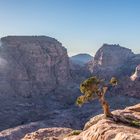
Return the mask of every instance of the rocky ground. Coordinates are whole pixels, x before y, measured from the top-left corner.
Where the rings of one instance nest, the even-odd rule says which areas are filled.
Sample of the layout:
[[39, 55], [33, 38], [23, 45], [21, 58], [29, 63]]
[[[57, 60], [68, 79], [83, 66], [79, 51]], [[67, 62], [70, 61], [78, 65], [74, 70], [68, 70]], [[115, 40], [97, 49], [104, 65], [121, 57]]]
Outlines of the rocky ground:
[[[75, 135], [68, 137], [64, 138], [64, 140], [113, 140], [140, 140], [140, 104], [138, 104], [136, 105], [131, 107], [127, 107], [127, 108], [123, 110], [117, 110], [112, 112], [114, 113], [112, 114], [117, 115], [124, 119], [126, 118], [130, 118], [135, 125], [135, 123], [139, 124], [139, 127], [131, 126], [127, 124], [125, 124], [118, 122], [113, 121], [112, 119], [105, 118], [104, 119], [102, 115], [96, 116], [90, 119], [90, 121], [85, 124], [85, 128], [84, 129], [79, 135], [75, 136]], [[135, 120], [137, 121], [134, 121]]]
[[50, 140], [48, 139], [53, 140], [61, 140], [67, 135], [73, 131], [72, 129], [68, 128], [43, 128], [45, 129], [40, 129], [37, 131], [26, 135], [22, 140], [44, 140], [42, 139]]

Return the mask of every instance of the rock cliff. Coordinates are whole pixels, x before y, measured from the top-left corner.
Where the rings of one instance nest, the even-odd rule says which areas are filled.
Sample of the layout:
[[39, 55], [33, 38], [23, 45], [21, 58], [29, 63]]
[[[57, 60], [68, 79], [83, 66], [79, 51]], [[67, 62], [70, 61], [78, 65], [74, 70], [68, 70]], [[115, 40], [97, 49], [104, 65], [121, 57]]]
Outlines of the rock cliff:
[[135, 55], [131, 50], [120, 46], [121, 45], [114, 45], [104, 44], [97, 52], [95, 56], [93, 61], [89, 62], [88, 67], [89, 69], [93, 74], [98, 75], [105, 77], [110, 77], [116, 74], [116, 73], [119, 74], [121, 69], [122, 69], [123, 66], [124, 68], [124, 64], [126, 65], [130, 59], [132, 59]]
[[140, 65], [138, 65], [135, 70], [135, 73], [130, 77], [132, 81], [139, 80], [140, 76]]
[[130, 58], [135, 55], [134, 54], [130, 49], [129, 49], [122, 47], [119, 45], [115, 45], [103, 44], [103, 45], [97, 52], [95, 56], [95, 63], [104, 67], [107, 67], [112, 66], [117, 67], [124, 63], [125, 62]]
[[40, 94], [45, 94], [53, 90], [58, 86], [65, 85], [70, 79], [69, 62], [67, 54], [67, 50], [62, 46], [62, 44], [55, 39], [50, 37], [42, 36], [9, 36], [7, 37], [1, 38], [0, 57], [0, 94], [9, 94], [25, 96], [30, 96]]
[[[6, 129], [20, 125], [23, 125], [30, 122], [44, 120], [46, 117], [49, 121], [49, 114], [53, 114], [54, 111], [65, 107], [68, 103], [75, 102], [70, 98], [74, 98], [71, 95], [69, 99], [70, 100], [67, 104], [66, 102], [68, 99], [69, 94], [65, 94], [68, 92], [67, 84], [72, 81], [71, 80], [69, 65], [69, 59], [67, 54], [67, 50], [64, 48], [60, 42], [53, 38], [45, 36], [7, 36], [0, 39], [0, 107], [0, 130]], [[65, 103], [65, 106], [61, 105]]]

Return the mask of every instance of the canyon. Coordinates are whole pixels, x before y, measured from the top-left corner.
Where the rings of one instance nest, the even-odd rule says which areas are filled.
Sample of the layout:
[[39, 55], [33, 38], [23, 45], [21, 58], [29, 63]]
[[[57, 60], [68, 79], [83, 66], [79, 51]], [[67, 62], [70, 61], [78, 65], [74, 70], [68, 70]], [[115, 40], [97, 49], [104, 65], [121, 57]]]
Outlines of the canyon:
[[[140, 100], [140, 89], [139, 72], [140, 56], [139, 54], [135, 54], [129, 49], [116, 45], [104, 44], [90, 61], [81, 65], [70, 60], [67, 53], [67, 49], [60, 42], [53, 38], [45, 36], [9, 36], [1, 38], [0, 55], [0, 131], [0, 140], [21, 140], [27, 133], [33, 133], [40, 129], [43, 129], [36, 133], [44, 133], [48, 134], [52, 132], [68, 134], [75, 129], [82, 129], [87, 121], [94, 116], [102, 113], [100, 105], [97, 101], [86, 104], [80, 108], [74, 104], [76, 99], [80, 94], [79, 84], [88, 77], [96, 75], [107, 80], [114, 75], [119, 81], [117, 88], [111, 90], [107, 93], [106, 97], [109, 102], [112, 111], [116, 109], [122, 109], [128, 106], [138, 104]], [[28, 135], [32, 138], [31, 134]]]

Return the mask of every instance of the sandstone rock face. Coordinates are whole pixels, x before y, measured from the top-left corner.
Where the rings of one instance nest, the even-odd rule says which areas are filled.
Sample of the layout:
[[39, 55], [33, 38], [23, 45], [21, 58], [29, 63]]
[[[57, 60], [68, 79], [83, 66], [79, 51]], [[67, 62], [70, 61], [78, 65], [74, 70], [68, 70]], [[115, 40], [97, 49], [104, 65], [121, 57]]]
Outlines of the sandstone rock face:
[[54, 92], [60, 88], [67, 90], [66, 86], [71, 79], [69, 65], [69, 59], [67, 55], [67, 50], [63, 47], [61, 43], [56, 40], [56, 39], [44, 36], [9, 36], [7, 37], [1, 38], [0, 45], [0, 107], [0, 130], [2, 130], [32, 122], [42, 120], [46, 118], [49, 120], [49, 113], [62, 107], [58, 101], [54, 98]]
[[58, 86], [64, 85], [70, 80], [69, 63], [69, 62], [66, 49], [63, 47], [61, 43], [56, 40], [56, 39], [44, 36], [9, 36], [7, 37], [1, 38], [0, 57], [0, 94], [11, 94], [25, 96], [29, 96], [39, 94], [44, 94], [53, 90]]
[[[102, 114], [91, 119], [85, 126], [85, 127], [84, 131], [80, 133], [80, 134], [76, 136], [74, 136], [68, 137], [63, 139], [66, 140], [127, 140], [140, 140], [140, 129], [138, 128], [127, 125], [126, 124], [118, 123], [115, 122], [110, 119], [106, 119], [102, 117]], [[124, 110], [117, 110], [112, 113], [118, 115], [125, 117], [128, 117], [132, 119], [137, 119], [139, 122], [140, 124], [140, 104], [137, 104], [137, 105], [130, 107], [129, 107]]]
[[98, 51], [95, 56], [95, 63], [99, 64], [100, 65], [105, 67], [112, 66], [117, 67], [121, 65], [119, 64], [123, 64], [125, 62], [134, 55], [130, 49], [127, 49], [118, 45], [112, 45], [104, 44]]
[[132, 81], [138, 80], [140, 77], [140, 66], [139, 64], [136, 68], [135, 73], [130, 77]]
[[97, 52], [95, 56], [93, 61], [89, 62], [88, 66], [90, 71], [94, 74], [102, 76], [103, 75], [107, 77], [107, 76], [114, 75], [118, 69], [126, 63], [127, 63], [128, 60], [135, 56], [133, 52], [129, 49], [122, 47], [119, 45], [114, 45], [104, 44]]

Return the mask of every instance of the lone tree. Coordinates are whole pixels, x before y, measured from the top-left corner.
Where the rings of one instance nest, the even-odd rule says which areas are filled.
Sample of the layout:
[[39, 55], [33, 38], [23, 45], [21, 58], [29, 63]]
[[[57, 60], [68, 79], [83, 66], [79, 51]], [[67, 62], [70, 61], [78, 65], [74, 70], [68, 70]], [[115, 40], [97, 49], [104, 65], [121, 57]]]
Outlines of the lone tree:
[[85, 80], [85, 81], [81, 83], [80, 88], [81, 93], [82, 93], [84, 94], [79, 97], [78, 96], [76, 103], [80, 106], [85, 103], [94, 99], [98, 98], [102, 106], [104, 113], [105, 116], [107, 117], [111, 117], [113, 116], [111, 112], [110, 111], [109, 105], [107, 101], [105, 99], [105, 94], [110, 87], [117, 85], [117, 81], [115, 77], [112, 77], [110, 81], [111, 82], [105, 83], [105, 81], [103, 80], [101, 80], [96, 77], [92, 77]]
[[105, 99], [105, 94], [109, 88], [117, 85], [117, 81], [115, 77], [112, 77], [110, 81], [110, 82], [107, 83], [103, 80], [101, 80], [96, 77], [92, 77], [85, 80], [85, 81], [81, 83], [80, 87], [80, 91], [84, 94], [77, 98], [77, 99], [76, 103], [80, 106], [87, 102], [92, 100], [94, 99], [98, 99], [100, 102], [102, 106], [104, 113], [105, 116], [111, 118], [116, 122], [119, 122], [127, 124], [131, 126], [138, 127], [140, 128], [140, 120], [137, 119], [133, 117], [130, 117], [122, 115], [115, 115], [110, 112], [110, 108], [108, 103]]

